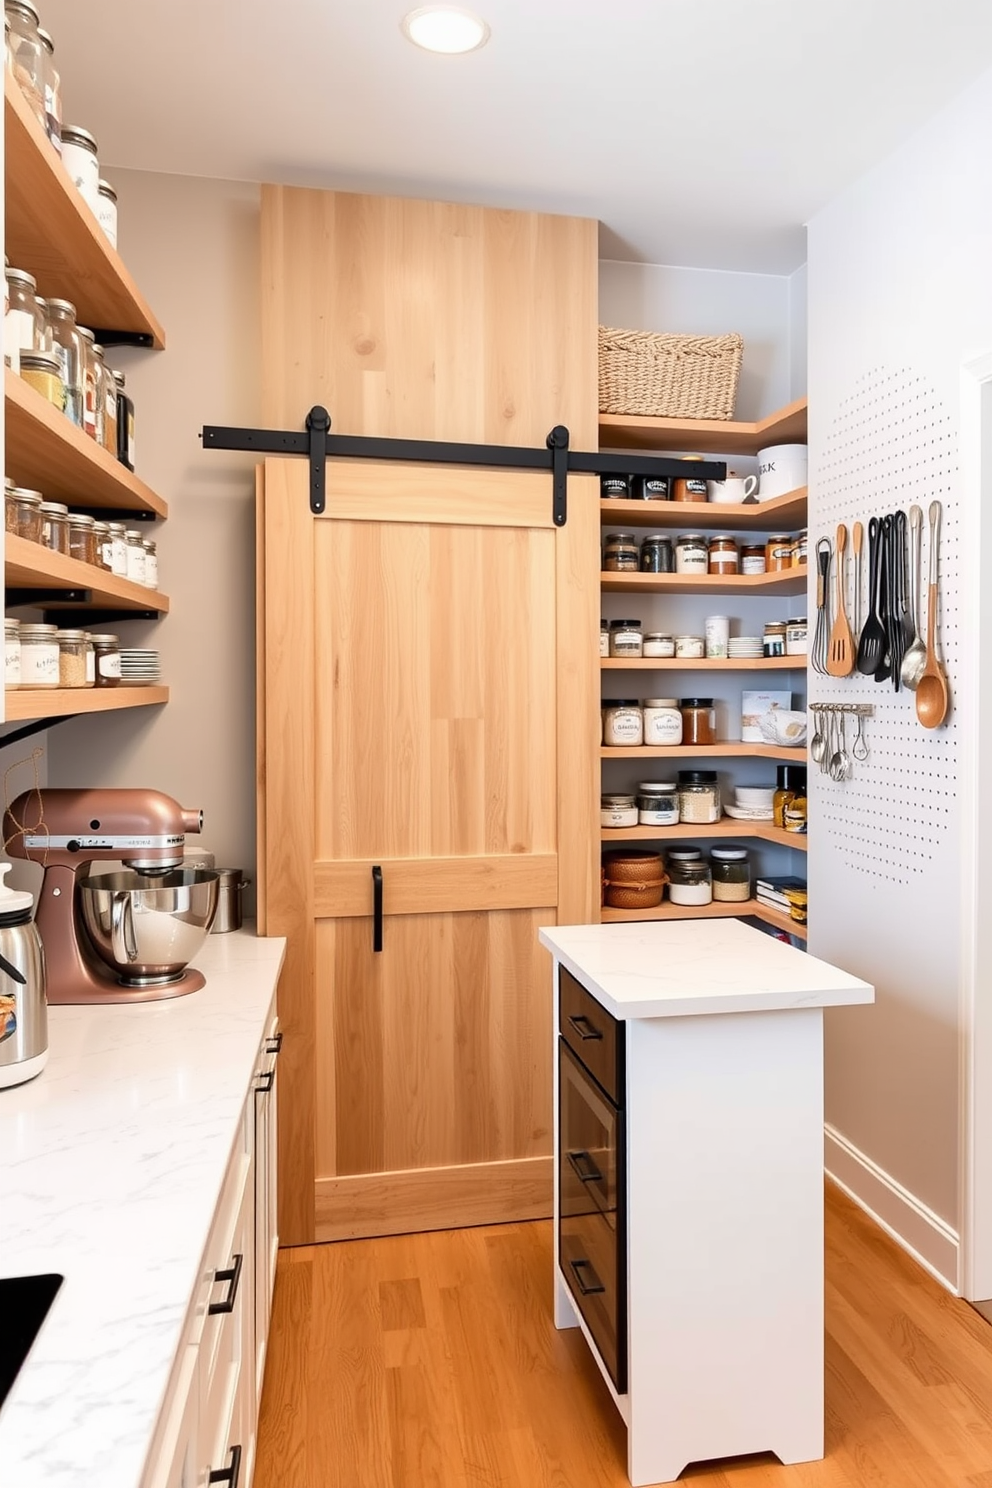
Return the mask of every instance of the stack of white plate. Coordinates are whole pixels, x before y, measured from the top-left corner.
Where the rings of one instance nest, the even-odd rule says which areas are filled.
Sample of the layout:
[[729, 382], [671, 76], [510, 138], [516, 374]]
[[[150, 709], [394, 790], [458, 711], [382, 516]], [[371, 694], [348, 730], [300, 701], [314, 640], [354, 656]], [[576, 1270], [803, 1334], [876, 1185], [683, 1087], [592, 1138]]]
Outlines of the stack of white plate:
[[761, 636], [754, 637], [743, 636], [730, 638], [728, 642], [728, 657], [734, 659], [753, 659], [763, 657], [763, 640]]
[[150, 685], [158, 682], [160, 677], [159, 654], [156, 650], [121, 649], [121, 685]]

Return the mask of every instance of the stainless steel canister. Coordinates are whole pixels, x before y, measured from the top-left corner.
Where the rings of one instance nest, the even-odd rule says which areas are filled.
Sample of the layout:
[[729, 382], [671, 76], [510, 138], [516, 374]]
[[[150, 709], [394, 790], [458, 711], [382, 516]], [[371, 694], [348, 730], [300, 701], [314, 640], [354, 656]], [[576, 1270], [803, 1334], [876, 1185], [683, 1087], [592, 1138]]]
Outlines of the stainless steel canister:
[[219, 880], [217, 906], [211, 933], [227, 933], [241, 928], [243, 919], [243, 892], [250, 880], [244, 877], [242, 868], [218, 869]]

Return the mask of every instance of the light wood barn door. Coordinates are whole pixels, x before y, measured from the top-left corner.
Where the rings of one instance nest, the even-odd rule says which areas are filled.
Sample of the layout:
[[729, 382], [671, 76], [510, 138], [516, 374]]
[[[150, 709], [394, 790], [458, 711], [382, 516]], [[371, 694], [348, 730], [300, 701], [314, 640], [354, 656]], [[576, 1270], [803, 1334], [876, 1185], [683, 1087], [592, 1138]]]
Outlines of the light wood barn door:
[[[557, 919], [563, 896], [572, 919], [589, 917], [595, 848], [588, 826], [595, 818], [594, 662], [584, 654], [595, 626], [595, 592], [575, 579], [575, 544], [595, 558], [597, 486], [589, 477], [570, 481], [571, 531], [552, 527], [550, 475], [371, 462], [329, 462], [326, 514], [310, 514], [306, 461], [273, 460], [265, 464], [260, 535], [264, 545], [262, 754], [266, 932], [290, 935], [290, 964], [279, 997], [287, 1047], [288, 1181], [311, 1196], [311, 1210], [295, 1203], [290, 1243], [547, 1215], [552, 1204], [550, 971], [536, 929]], [[382, 950], [373, 950], [373, 869], [382, 870]], [[581, 839], [562, 829], [562, 817], [583, 822]]]

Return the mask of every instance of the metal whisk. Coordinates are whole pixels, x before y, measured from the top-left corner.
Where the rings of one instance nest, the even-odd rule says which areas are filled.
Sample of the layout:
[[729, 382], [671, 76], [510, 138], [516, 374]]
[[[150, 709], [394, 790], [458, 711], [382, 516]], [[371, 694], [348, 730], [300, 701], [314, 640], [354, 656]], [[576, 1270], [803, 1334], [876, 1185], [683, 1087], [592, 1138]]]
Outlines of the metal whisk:
[[810, 660], [814, 670], [826, 676], [829, 657], [829, 634], [830, 630], [829, 597], [830, 591], [829, 578], [832, 554], [832, 547], [829, 538], [824, 537], [818, 540], [816, 547], [818, 572], [817, 585], [817, 617]]

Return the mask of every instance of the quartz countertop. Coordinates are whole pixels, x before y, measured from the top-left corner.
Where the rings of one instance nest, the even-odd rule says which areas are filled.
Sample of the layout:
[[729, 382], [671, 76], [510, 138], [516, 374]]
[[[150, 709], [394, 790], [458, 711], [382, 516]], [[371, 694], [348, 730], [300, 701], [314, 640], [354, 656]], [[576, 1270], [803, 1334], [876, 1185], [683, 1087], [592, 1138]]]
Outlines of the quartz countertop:
[[190, 1303], [284, 955], [285, 942], [244, 931], [209, 937], [193, 963], [206, 976], [206, 987], [182, 998], [140, 1004], [50, 1008], [48, 1065], [35, 1080], [0, 1092], [0, 1276], [57, 1272], [66, 1278], [0, 1414], [0, 1485], [10, 1488], [138, 1488]]
[[832, 1006], [873, 1002], [875, 990], [862, 980], [733, 919], [713, 919], [547, 927], [539, 930], [539, 939], [612, 1015], [621, 1020]]

